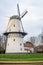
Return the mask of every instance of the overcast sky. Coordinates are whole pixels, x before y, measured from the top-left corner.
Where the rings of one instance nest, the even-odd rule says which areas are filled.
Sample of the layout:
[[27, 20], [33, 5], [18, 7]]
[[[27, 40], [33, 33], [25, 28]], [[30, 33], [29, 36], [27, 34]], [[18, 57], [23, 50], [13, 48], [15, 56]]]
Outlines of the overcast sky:
[[17, 3], [19, 3], [19, 4], [21, 15], [24, 10], [27, 10], [28, 12], [22, 19], [22, 21], [24, 29], [28, 34], [28, 36], [26, 37], [35, 36], [41, 33], [41, 30], [43, 30], [43, 0], [0, 0], [0, 33], [4, 33], [7, 27], [7, 26], [9, 19], [10, 16], [18, 14], [17, 11]]

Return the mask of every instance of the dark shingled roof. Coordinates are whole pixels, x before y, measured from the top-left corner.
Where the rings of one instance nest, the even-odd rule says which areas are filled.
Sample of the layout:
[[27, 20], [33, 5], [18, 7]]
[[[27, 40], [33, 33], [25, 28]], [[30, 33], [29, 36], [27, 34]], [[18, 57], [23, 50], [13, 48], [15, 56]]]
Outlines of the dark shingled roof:
[[30, 42], [26, 42], [25, 44], [24, 42], [24, 47], [34, 47], [34, 45]]
[[22, 19], [17, 15], [13, 15], [15, 16], [11, 16], [10, 19], [10, 20], [13, 19], [20, 19], [18, 20]]

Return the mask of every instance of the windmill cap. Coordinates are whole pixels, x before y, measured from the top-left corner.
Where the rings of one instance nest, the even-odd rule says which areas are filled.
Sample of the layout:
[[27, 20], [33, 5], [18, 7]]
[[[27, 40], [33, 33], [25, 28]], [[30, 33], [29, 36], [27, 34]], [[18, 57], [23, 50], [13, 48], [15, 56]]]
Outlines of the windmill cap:
[[17, 15], [13, 15], [15, 16], [11, 16], [10, 19], [10, 20], [13, 19], [19, 19], [20, 21], [20, 17]]

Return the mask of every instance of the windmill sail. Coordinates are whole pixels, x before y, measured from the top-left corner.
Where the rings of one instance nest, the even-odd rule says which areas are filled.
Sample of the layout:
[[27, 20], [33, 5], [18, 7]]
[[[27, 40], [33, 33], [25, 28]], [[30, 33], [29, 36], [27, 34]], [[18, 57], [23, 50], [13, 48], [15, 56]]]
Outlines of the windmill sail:
[[[19, 4], [17, 4], [18, 14], [20, 18], [21, 19], [20, 14]], [[24, 32], [24, 30], [23, 25], [21, 20], [21, 22], [21, 24], [23, 32]]]
[[19, 4], [17, 4], [18, 14], [20, 18], [20, 15]]
[[28, 11], [25, 10], [20, 17], [21, 18], [23, 18]]

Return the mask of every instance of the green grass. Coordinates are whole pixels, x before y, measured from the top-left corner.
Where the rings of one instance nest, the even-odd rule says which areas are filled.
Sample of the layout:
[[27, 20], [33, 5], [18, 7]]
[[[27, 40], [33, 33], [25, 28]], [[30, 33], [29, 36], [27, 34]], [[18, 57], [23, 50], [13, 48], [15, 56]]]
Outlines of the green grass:
[[15, 61], [43, 61], [43, 53], [39, 54], [0, 54], [0, 61], [4, 61], [2, 60], [6, 61], [10, 61], [8, 60], [12, 61], [14, 60]]

